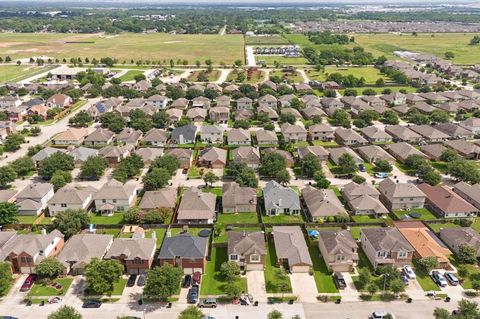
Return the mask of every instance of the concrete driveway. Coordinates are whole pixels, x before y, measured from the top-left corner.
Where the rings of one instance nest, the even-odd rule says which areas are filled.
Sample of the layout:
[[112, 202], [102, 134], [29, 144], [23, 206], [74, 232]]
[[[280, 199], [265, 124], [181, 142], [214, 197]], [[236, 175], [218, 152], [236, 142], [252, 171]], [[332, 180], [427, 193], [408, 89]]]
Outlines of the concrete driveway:
[[248, 287], [248, 291], [253, 297], [255, 301], [264, 302], [268, 301], [265, 282], [264, 272], [260, 270], [252, 270], [246, 272], [247, 283]]
[[346, 272], [342, 272], [346, 285], [346, 288], [342, 290], [339, 290], [339, 293], [342, 298], [342, 301], [358, 301], [360, 293], [357, 290], [354, 284], [351, 274]]
[[298, 301], [305, 303], [313, 302], [318, 303], [317, 297], [318, 293], [316, 285], [313, 277], [308, 273], [291, 273], [290, 277], [293, 293], [294, 295], [298, 296]]
[[426, 294], [416, 279], [414, 280], [410, 279], [408, 284], [405, 289], [405, 293], [411, 298], [415, 300], [422, 299], [427, 299]]

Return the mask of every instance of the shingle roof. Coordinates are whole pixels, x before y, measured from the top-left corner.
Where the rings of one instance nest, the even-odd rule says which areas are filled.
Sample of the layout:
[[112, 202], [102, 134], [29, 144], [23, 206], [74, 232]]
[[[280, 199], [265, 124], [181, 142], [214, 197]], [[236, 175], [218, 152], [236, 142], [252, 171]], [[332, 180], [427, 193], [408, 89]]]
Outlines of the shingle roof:
[[222, 205], [225, 209], [226, 207], [231, 208], [235, 207], [238, 205], [256, 205], [257, 201], [257, 193], [255, 188], [245, 187], [240, 187], [239, 183], [233, 182], [225, 182], [222, 187], [223, 191], [222, 198]]
[[215, 218], [215, 212], [216, 196], [211, 193], [206, 193], [195, 187], [191, 187], [184, 192], [182, 199], [179, 206], [178, 211], [177, 219], [182, 220], [187, 220], [192, 219], [196, 220], [201, 219], [211, 219]]
[[165, 188], [158, 191], [146, 191], [139, 205], [139, 209], [153, 209], [162, 207], [171, 208], [175, 207], [177, 191], [173, 188]]
[[75, 187], [67, 185], [58, 190], [54, 195], [48, 202], [50, 204], [77, 204], [81, 205], [90, 197], [98, 190], [92, 187]]
[[104, 258], [107, 259], [115, 258], [122, 255], [126, 256], [125, 260], [132, 260], [138, 258], [142, 260], [148, 260], [153, 258], [155, 253], [156, 247], [156, 239], [152, 238], [115, 238], [110, 248], [107, 252]]
[[266, 255], [266, 249], [265, 236], [263, 231], [252, 232], [242, 231], [229, 231], [228, 233], [227, 254], [249, 255], [253, 254], [262, 255]]
[[169, 259], [178, 257], [183, 258], [203, 258], [206, 256], [207, 248], [208, 238], [204, 237], [199, 237], [193, 236], [188, 233], [184, 233], [173, 237], [165, 237], [158, 257], [161, 259]]
[[300, 264], [313, 265], [303, 233], [299, 226], [273, 226], [273, 234], [276, 254], [279, 259], [287, 259], [290, 267]]
[[275, 208], [288, 208], [291, 210], [300, 210], [300, 203], [299, 198], [296, 192], [292, 189], [288, 187], [285, 187], [276, 182], [277, 181], [270, 180], [266, 185], [263, 191], [264, 195], [265, 208], [268, 210]]
[[402, 235], [398, 229], [389, 227], [385, 227], [381, 228], [362, 228], [361, 231], [365, 236], [376, 251], [404, 251], [413, 252], [414, 248], [410, 244]]
[[310, 214], [314, 217], [324, 217], [340, 215], [346, 215], [347, 213], [345, 209], [340, 201], [333, 191], [329, 189], [318, 189], [308, 186], [302, 190], [301, 193]]
[[102, 259], [106, 251], [113, 241], [113, 236], [111, 235], [83, 233], [85, 234], [78, 234], [74, 235], [67, 241], [59, 255], [57, 257], [58, 260], [63, 263], [65, 267], [70, 266], [71, 262], [75, 262], [72, 268], [78, 268], [83, 267], [89, 263], [93, 257]]

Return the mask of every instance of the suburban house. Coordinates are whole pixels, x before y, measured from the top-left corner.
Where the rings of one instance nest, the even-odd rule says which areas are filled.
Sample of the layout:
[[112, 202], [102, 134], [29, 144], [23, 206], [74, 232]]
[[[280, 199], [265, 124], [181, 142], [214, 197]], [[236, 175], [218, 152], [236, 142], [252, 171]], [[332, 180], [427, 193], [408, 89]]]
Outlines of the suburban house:
[[53, 95], [46, 101], [46, 105], [50, 108], [58, 107], [59, 108], [65, 108], [71, 105], [73, 102], [71, 97], [67, 95], [58, 93]]
[[480, 119], [475, 117], [472, 117], [465, 120], [461, 121], [460, 121], [459, 125], [463, 128], [464, 128], [472, 132], [476, 135], [480, 135]]
[[164, 147], [167, 141], [167, 132], [164, 130], [155, 128], [151, 128], [145, 135], [142, 140], [146, 145], [148, 145], [156, 147]]
[[330, 125], [323, 123], [319, 124], [314, 124], [308, 127], [308, 129], [309, 139], [313, 141], [317, 140], [322, 141], [332, 141], [335, 137], [334, 131], [332, 127]]
[[258, 148], [250, 146], [241, 146], [232, 150], [231, 151], [233, 161], [234, 161], [246, 164], [248, 167], [253, 168], [258, 168], [260, 164], [260, 153], [258, 149]]
[[368, 183], [366, 182], [359, 184], [353, 182], [349, 182], [342, 190], [342, 193], [349, 207], [352, 211], [354, 215], [373, 215], [380, 216], [388, 214], [388, 211], [380, 201], [380, 192]]
[[453, 186], [453, 191], [459, 195], [465, 200], [480, 210], [480, 184], [477, 184], [471, 185], [465, 182], [459, 182]]
[[243, 120], [247, 120], [247, 121], [253, 118], [253, 114], [252, 110], [248, 109], [241, 109], [236, 111], [235, 110], [234, 119], [236, 121]]
[[214, 147], [210, 147], [204, 149], [200, 151], [199, 157], [197, 162], [198, 166], [203, 167], [215, 169], [221, 169], [225, 167], [227, 162], [227, 150], [220, 148]]
[[32, 233], [28, 234], [18, 234], [6, 242], [0, 250], [0, 260], [10, 262], [11, 268], [13, 273], [30, 274], [35, 273], [35, 267], [45, 258], [57, 255], [63, 246], [64, 244], [64, 236], [59, 230], [54, 230], [47, 234], [45, 230], [40, 234], [36, 234]]
[[228, 259], [230, 261], [236, 262], [239, 266], [241, 270], [263, 270], [264, 268], [265, 260], [267, 252], [265, 239], [265, 235], [263, 231], [228, 231], [227, 249]]
[[84, 145], [89, 146], [105, 145], [110, 144], [113, 142], [115, 134], [111, 131], [107, 129], [101, 128], [97, 128], [97, 129], [87, 136], [84, 140]]
[[114, 145], [110, 146], [108, 145], [102, 148], [98, 151], [98, 155], [101, 156], [107, 160], [109, 165], [113, 166], [118, 164], [121, 161], [127, 157], [133, 152], [135, 148], [133, 145], [129, 144], [128, 145], [120, 146]]
[[411, 125], [409, 128], [413, 131], [421, 135], [424, 139], [425, 140], [431, 143], [444, 141], [445, 140], [451, 137], [441, 131], [440, 131], [429, 125]]
[[278, 154], [284, 158], [286, 162], [287, 168], [290, 168], [294, 166], [295, 162], [295, 161], [291, 153], [287, 151], [278, 149], [277, 148], [273, 148], [269, 147], [271, 148], [265, 148], [264, 151], [265, 154], [271, 153], [275, 153]]
[[336, 165], [338, 165], [340, 157], [344, 154], [348, 154], [352, 157], [356, 164], [361, 164], [364, 162], [351, 148], [347, 147], [336, 147], [334, 148], [329, 148], [329, 156], [332, 162]]
[[302, 147], [298, 148], [297, 151], [298, 157], [300, 160], [305, 157], [305, 156], [310, 154], [315, 156], [321, 161], [327, 161], [329, 156], [329, 152], [324, 147], [320, 146], [312, 146], [308, 145], [310, 146]]
[[351, 129], [339, 128], [335, 129], [335, 134], [336, 140], [339, 144], [344, 145], [350, 146], [355, 145], [364, 145], [368, 144], [368, 141], [355, 131]]
[[380, 98], [384, 100], [387, 104], [394, 106], [401, 105], [403, 105], [407, 103], [406, 96], [405, 94], [399, 92], [395, 92], [390, 94], [380, 96]]
[[[160, 266], [166, 263], [169, 263], [176, 267], [181, 268], [185, 274], [192, 274], [196, 272], [204, 273], [207, 261], [206, 258], [208, 251], [208, 237], [197, 237], [185, 232], [172, 237], [167, 235], [164, 239], [158, 257]], [[171, 230], [167, 230], [168, 233]]]
[[126, 127], [117, 135], [116, 140], [118, 142], [124, 143], [125, 144], [137, 146], [141, 139], [142, 139], [143, 135], [142, 131], [133, 129], [134, 128]]
[[319, 230], [318, 246], [325, 263], [330, 271], [339, 272], [351, 272], [358, 263], [359, 259], [359, 256], [357, 252], [358, 246], [351, 234], [349, 230]]
[[189, 104], [189, 100], [185, 98], [179, 98], [171, 102], [170, 108], [173, 108], [181, 110], [185, 110], [187, 109]]
[[468, 159], [476, 159], [480, 158], [480, 147], [475, 144], [470, 142], [463, 139], [459, 139], [455, 140], [449, 140], [444, 142], [445, 145], [450, 148], [458, 152], [459, 155]]
[[138, 206], [142, 211], [147, 211], [159, 208], [169, 208], [173, 209], [175, 207], [176, 203], [177, 196], [177, 192], [175, 188], [168, 187], [157, 191], [145, 191], [141, 201]]
[[432, 160], [439, 161], [443, 153], [447, 148], [442, 144], [437, 143], [439, 144], [428, 144], [420, 146], [420, 150], [425, 154]]
[[108, 250], [103, 259], [115, 259], [121, 262], [127, 274], [145, 274], [152, 266], [156, 248], [156, 238], [116, 238]]
[[466, 245], [474, 248], [476, 253], [476, 257], [479, 258], [480, 256], [480, 236], [475, 230], [470, 227], [462, 227], [460, 228], [446, 228], [440, 229], [439, 236], [442, 241], [457, 255], [459, 255], [461, 246]]
[[376, 143], [387, 143], [392, 141], [392, 136], [383, 130], [375, 126], [367, 126], [369, 127], [362, 128], [360, 131], [365, 137], [369, 142]]
[[277, 121], [279, 117], [278, 113], [277, 112], [274, 108], [264, 105], [259, 105], [257, 108], [257, 113], [258, 115], [262, 114], [266, 114], [269, 119], [273, 121]]
[[194, 122], [203, 122], [205, 119], [207, 115], [207, 109], [206, 109], [199, 107], [195, 107], [190, 109], [189, 109], [186, 114], [186, 116]]
[[258, 103], [259, 107], [263, 107], [264, 106], [274, 109], [277, 107], [278, 101], [275, 97], [269, 94], [263, 96], [258, 99]]
[[49, 156], [58, 152], [66, 153], [66, 150], [60, 148], [56, 148], [47, 146], [48, 147], [46, 147], [42, 149], [33, 156], [31, 158], [36, 165], [37, 167], [41, 161]]
[[294, 125], [287, 123], [285, 123], [281, 125], [281, 131], [283, 135], [286, 142], [297, 143], [297, 142], [306, 141], [307, 137], [307, 132], [304, 127], [298, 125]]
[[246, 109], [253, 109], [253, 100], [247, 97], [242, 97], [236, 100], [236, 106], [237, 110]]
[[329, 189], [318, 189], [311, 186], [307, 186], [306, 188], [302, 189], [301, 193], [305, 209], [304, 210], [309, 217], [312, 222], [316, 222], [320, 220], [326, 221], [330, 218], [333, 218], [339, 216], [348, 217], [348, 214], [343, 205], [338, 198], [333, 190]]
[[424, 157], [422, 158], [427, 158], [427, 156], [408, 143], [404, 142], [397, 142], [399, 143], [392, 144], [387, 146], [387, 149], [391, 155], [401, 162], [404, 163], [409, 156], [412, 155], [418, 155]]
[[81, 146], [80, 146], [71, 150], [68, 154], [72, 156], [74, 160], [75, 166], [78, 167], [82, 165], [84, 161], [86, 161], [89, 157], [98, 155], [98, 150]]
[[193, 125], [187, 125], [185, 126], [177, 127], [172, 131], [171, 138], [172, 142], [176, 144], [194, 144], [197, 132], [197, 126]]
[[115, 211], [124, 212], [134, 205], [139, 187], [134, 181], [130, 181], [124, 184], [114, 179], [113, 179], [102, 186], [102, 187], [94, 196], [95, 207], [97, 212], [100, 212], [104, 216], [112, 216]]
[[300, 215], [301, 206], [299, 198], [296, 192], [292, 189], [281, 185], [274, 180], [270, 180], [263, 189], [265, 214], [274, 216], [282, 214], [293, 215]]
[[178, 159], [181, 165], [181, 168], [185, 169], [189, 169], [191, 161], [193, 152], [192, 149], [180, 148], [170, 148], [165, 151], [165, 155], [169, 155], [174, 156]]
[[16, 125], [14, 122], [10, 121], [0, 121], [0, 139], [5, 139], [11, 134], [16, 132]]
[[227, 123], [229, 119], [230, 111], [231, 110], [227, 107], [217, 106], [216, 107], [212, 107], [209, 111], [209, 117], [211, 121], [222, 123]]
[[183, 111], [179, 109], [175, 108], [169, 108], [171, 109], [167, 109], [166, 112], [169, 118], [169, 121], [173, 124], [179, 121], [181, 118], [183, 114]]
[[[199, 97], [195, 97], [192, 101], [192, 107], [195, 108], [209, 109], [211, 105], [211, 101], [209, 98], [202, 96], [197, 96]], [[205, 115], [206, 117], [206, 112]]]
[[415, 250], [411, 245], [404, 237], [396, 227], [384, 227], [380, 228], [361, 228], [361, 244], [363, 250], [373, 267], [376, 268], [381, 265], [392, 265], [397, 268], [406, 265], [411, 265], [413, 255]]
[[466, 139], [473, 139], [475, 134], [473, 132], [453, 123], [441, 123], [439, 124], [433, 126], [433, 127], [443, 132], [451, 137], [451, 138], [455, 139], [459, 138]]
[[178, 223], [196, 223], [211, 224], [214, 222], [216, 215], [215, 211], [216, 209], [216, 196], [211, 193], [202, 192], [198, 187], [191, 187], [186, 190], [183, 195], [177, 212], [177, 219]]
[[432, 186], [423, 182], [418, 187], [426, 196], [426, 206], [438, 216], [442, 218], [451, 218], [474, 217], [478, 214], [479, 209], [471, 204], [449, 188], [445, 186]]
[[414, 222], [407, 221], [409, 222], [396, 222], [394, 223], [396, 227], [414, 249], [414, 257], [420, 259], [430, 257], [434, 257], [438, 260], [439, 268], [450, 269], [450, 264], [449, 257], [452, 253], [434, 234], [434, 233], [430, 230], [421, 222], [412, 221]]
[[234, 128], [227, 132], [227, 141], [228, 145], [250, 145], [251, 143], [251, 139], [250, 132], [251, 131], [240, 128], [236, 129]]
[[272, 231], [276, 254], [277, 256], [277, 264], [293, 273], [307, 273], [311, 271], [313, 265], [303, 233], [299, 226], [273, 226], [273, 231]]
[[257, 212], [257, 192], [255, 188], [245, 187], [241, 187], [238, 183], [234, 182], [223, 182], [222, 203], [222, 212], [225, 213]]
[[317, 104], [318, 106], [313, 105], [313, 102], [308, 102], [305, 106], [305, 107], [302, 111], [303, 114], [306, 119], [312, 119], [315, 117], [325, 117], [326, 115], [326, 113], [319, 107], [321, 106], [319, 102], [317, 102]]
[[57, 145], [78, 145], [82, 144], [85, 138], [88, 134], [88, 129], [86, 128], [75, 128], [71, 127], [73, 128], [69, 128], [65, 131], [58, 134], [52, 138], [52, 144]]
[[384, 160], [392, 164], [396, 161], [392, 156], [381, 147], [377, 145], [367, 145], [365, 146], [361, 146], [357, 148], [357, 151], [360, 155], [365, 161], [370, 163], [374, 163], [379, 160]]
[[379, 183], [380, 199], [388, 209], [392, 211], [397, 210], [407, 210], [415, 208], [423, 208], [425, 203], [426, 195], [418, 188], [414, 184], [410, 183], [398, 183], [390, 178], [386, 178]]
[[52, 184], [48, 183], [30, 183], [21, 191], [16, 195], [16, 203], [18, 207], [18, 215], [38, 216], [47, 206], [48, 201], [54, 196], [54, 189]]
[[157, 94], [150, 96], [146, 101], [146, 105], [149, 105], [154, 107], [157, 109], [166, 109], [168, 101], [168, 98], [165, 96]]
[[68, 209], [80, 209], [88, 211], [90, 207], [93, 202], [93, 197], [97, 190], [91, 186], [85, 187], [77, 187], [66, 185], [58, 190], [48, 202], [48, 206], [49, 216], [54, 216], [58, 213], [64, 211]]
[[411, 130], [409, 127], [400, 125], [391, 125], [385, 127], [385, 132], [389, 134], [393, 137], [394, 141], [399, 141], [411, 143], [417, 143], [422, 139], [421, 135]]
[[113, 235], [86, 233], [72, 235], [66, 243], [61, 251], [56, 258], [58, 260], [64, 265], [64, 274], [79, 275], [83, 275], [85, 268], [90, 262], [94, 258], [102, 259], [113, 243]]
[[273, 131], [266, 130], [262, 129], [255, 131], [257, 142], [260, 145], [276, 145], [278, 142], [278, 138], [275, 132]]
[[203, 126], [201, 127], [200, 136], [200, 141], [206, 143], [223, 143], [223, 134], [224, 130], [222, 127], [213, 125], [206, 125], [208, 126]]

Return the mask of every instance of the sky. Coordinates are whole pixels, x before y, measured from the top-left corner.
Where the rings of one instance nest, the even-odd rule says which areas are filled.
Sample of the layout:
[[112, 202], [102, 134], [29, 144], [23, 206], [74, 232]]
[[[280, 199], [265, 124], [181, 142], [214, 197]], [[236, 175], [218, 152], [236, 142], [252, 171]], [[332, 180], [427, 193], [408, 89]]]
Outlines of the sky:
[[[223, 4], [236, 3], [255, 3], [259, 4], [272, 3], [272, 4], [279, 3], [287, 3], [291, 4], [296, 3], [339, 3], [350, 3], [354, 4], [373, 3], [383, 4], [388, 3], [392, 4], [411, 3], [419, 3], [418, 0], [260, 0], [262, 1], [254, 0], [178, 0], [102, 0], [98, 1], [90, 0], [63, 0], [64, 3], [73, 2], [114, 2], [121, 2], [136, 3], [140, 4], [144, 3], [175, 4], [209, 3]], [[465, 3], [475, 3], [475, 0], [428, 0], [422, 3], [422, 5], [427, 5], [431, 3], [439, 4], [438, 3], [452, 4]], [[21, 0], [19, 1], [38, 2], [58, 2], [58, 0]]]

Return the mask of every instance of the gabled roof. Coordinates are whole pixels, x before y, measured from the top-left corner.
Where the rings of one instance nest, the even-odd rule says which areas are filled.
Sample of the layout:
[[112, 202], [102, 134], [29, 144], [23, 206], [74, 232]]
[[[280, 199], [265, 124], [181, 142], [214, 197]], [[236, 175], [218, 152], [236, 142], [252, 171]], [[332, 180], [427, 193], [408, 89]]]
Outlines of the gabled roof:
[[106, 251], [113, 242], [113, 235], [111, 235], [83, 233], [74, 235], [67, 241], [57, 258], [66, 267], [70, 266], [70, 264], [74, 261], [73, 268], [85, 267], [94, 257], [102, 259]]
[[453, 249], [454, 247], [459, 248], [463, 244], [473, 247], [478, 251], [480, 250], [480, 235], [474, 230], [470, 227], [463, 227], [459, 228], [444, 228], [440, 230], [439, 234], [442, 240], [444, 241]]
[[301, 193], [310, 214], [314, 217], [324, 217], [340, 215], [348, 215], [344, 207], [338, 198], [332, 190], [328, 189], [317, 189], [310, 186], [305, 187], [307, 188], [302, 189]]
[[215, 125], [207, 125], [201, 127], [201, 133], [204, 134], [222, 134], [224, 130], [222, 127]]
[[88, 135], [88, 129], [86, 128], [68, 128], [67, 130], [60, 133], [53, 138], [53, 140], [58, 141], [67, 141], [78, 142], [80, 141]]
[[54, 195], [48, 202], [50, 204], [76, 204], [81, 205], [98, 190], [92, 187], [75, 187], [67, 185], [58, 190]]
[[313, 265], [303, 233], [299, 226], [273, 226], [273, 234], [276, 254], [278, 259], [287, 259], [290, 267], [297, 265]]
[[26, 253], [31, 256], [35, 258], [35, 263], [37, 263], [46, 257], [46, 250], [51, 244], [55, 238], [63, 238], [64, 236], [59, 230], [54, 230], [47, 235], [39, 234], [24, 234], [18, 235], [13, 238], [6, 243], [4, 245], [0, 251], [0, 260], [5, 260], [8, 255], [12, 254], [18, 255], [22, 253]]
[[117, 258], [123, 255], [126, 260], [131, 260], [135, 259], [148, 260], [153, 258], [155, 253], [156, 247], [156, 239], [152, 238], [115, 238], [110, 248], [107, 252], [104, 258], [106, 259]]
[[172, 208], [175, 206], [177, 193], [174, 188], [165, 188], [158, 191], [146, 191], [139, 205], [139, 209], [153, 209], [163, 207], [168, 208]]
[[45, 148], [36, 153], [33, 157], [32, 155], [32, 160], [35, 162], [37, 162], [42, 160], [57, 152], [66, 153], [66, 150], [57, 148], [49, 147], [45, 147]]
[[16, 195], [17, 202], [21, 202], [19, 201], [27, 199], [32, 199], [38, 201], [43, 198], [46, 194], [53, 190], [53, 185], [49, 183], [32, 183], [34, 184], [29, 184], [21, 191]]
[[212, 219], [215, 218], [215, 210], [216, 198], [215, 194], [202, 192], [201, 190], [196, 187], [191, 187], [184, 192], [183, 196], [178, 209], [177, 218], [179, 220], [187, 220], [191, 219], [196, 220]]
[[219, 148], [215, 147], [209, 147], [211, 148], [206, 148], [201, 151], [199, 156], [198, 161], [214, 162], [219, 161], [226, 164], [227, 160], [227, 151], [224, 149]]
[[232, 150], [233, 159], [239, 160], [243, 160], [252, 159], [260, 161], [260, 153], [256, 147], [248, 146], [241, 146]]
[[126, 127], [117, 135], [117, 140], [123, 142], [132, 142], [134, 143], [141, 139], [143, 135], [142, 131], [133, 129], [134, 128]]
[[259, 255], [266, 255], [267, 251], [266, 250], [265, 236], [263, 231], [252, 232], [242, 231], [228, 231], [227, 251], [228, 255], [234, 254], [241, 255], [241, 256], [254, 254]]
[[152, 162], [154, 160], [158, 157], [162, 156], [164, 151], [163, 152], [163, 148], [143, 147], [136, 150], [135, 153], [136, 154], [141, 157], [144, 163]]
[[167, 140], [167, 133], [165, 130], [154, 128], [152, 128], [147, 132], [143, 138], [143, 141], [148, 142], [166, 142]]
[[158, 258], [163, 259], [170, 259], [179, 257], [189, 259], [202, 259], [206, 257], [207, 249], [208, 238], [204, 237], [200, 237], [194, 236], [188, 233], [184, 233], [173, 237], [165, 237], [159, 254]]
[[289, 123], [285, 123], [281, 125], [281, 130], [283, 134], [306, 134], [307, 131], [306, 131], [304, 127], [297, 125], [293, 125]]
[[95, 194], [94, 198], [95, 200], [112, 199], [121, 200], [125, 200], [129, 199], [131, 195], [135, 192], [138, 187], [132, 183], [128, 183], [124, 184], [114, 179], [113, 179], [108, 182]]
[[326, 249], [329, 254], [352, 254], [358, 247], [356, 242], [348, 230], [320, 230], [319, 233], [319, 241], [322, 241]]
[[403, 236], [397, 228], [387, 227], [381, 228], [362, 228], [361, 231], [365, 236], [376, 251], [380, 251], [395, 252], [402, 251], [413, 252], [414, 248], [410, 244]]
[[266, 210], [269, 210], [275, 208], [288, 208], [291, 210], [298, 210], [301, 208], [299, 198], [296, 192], [292, 189], [288, 187], [285, 187], [276, 182], [277, 181], [270, 180], [266, 185], [263, 190], [264, 198], [264, 202]]
[[181, 135], [183, 135], [186, 139], [190, 140], [194, 140], [197, 131], [197, 127], [194, 125], [187, 125], [179, 127], [178, 127], [173, 130], [171, 135], [172, 139], [176, 141], [178, 140], [179, 141]]
[[386, 132], [375, 126], [369, 126], [364, 128], [363, 128], [360, 130], [362, 134], [368, 138], [373, 139], [390, 139], [392, 138], [391, 135]]
[[69, 153], [74, 159], [74, 161], [79, 161], [83, 162], [84, 161], [89, 157], [98, 155], [98, 150], [84, 147], [82, 146], [79, 147], [74, 149]]
[[247, 142], [251, 140], [250, 133], [250, 131], [241, 128], [235, 129], [236, 128], [232, 129], [227, 133], [227, 138], [229, 143], [234, 142]]
[[478, 211], [478, 209], [466, 201], [456, 193], [444, 186], [432, 186], [425, 183], [421, 183], [418, 187], [426, 196], [429, 202], [433, 203], [437, 207], [444, 213], [456, 213], [458, 212], [473, 213]]
[[257, 130], [256, 133], [257, 140], [259, 143], [263, 141], [278, 141], [278, 138], [275, 132], [263, 129], [259, 129], [261, 130]]
[[395, 198], [415, 197], [419, 197], [424, 198], [425, 194], [421, 190], [411, 183], [396, 183], [392, 178], [386, 178], [379, 183], [379, 190], [384, 196], [390, 200], [392, 200]]
[[255, 188], [245, 187], [240, 187], [239, 183], [233, 182], [225, 182], [222, 188], [223, 192], [222, 193], [222, 207], [233, 208], [239, 205], [256, 205], [257, 201], [257, 193]]
[[93, 132], [86, 137], [85, 140], [87, 142], [106, 142], [112, 138], [115, 134], [111, 131], [107, 129], [102, 128], [98, 128]]

